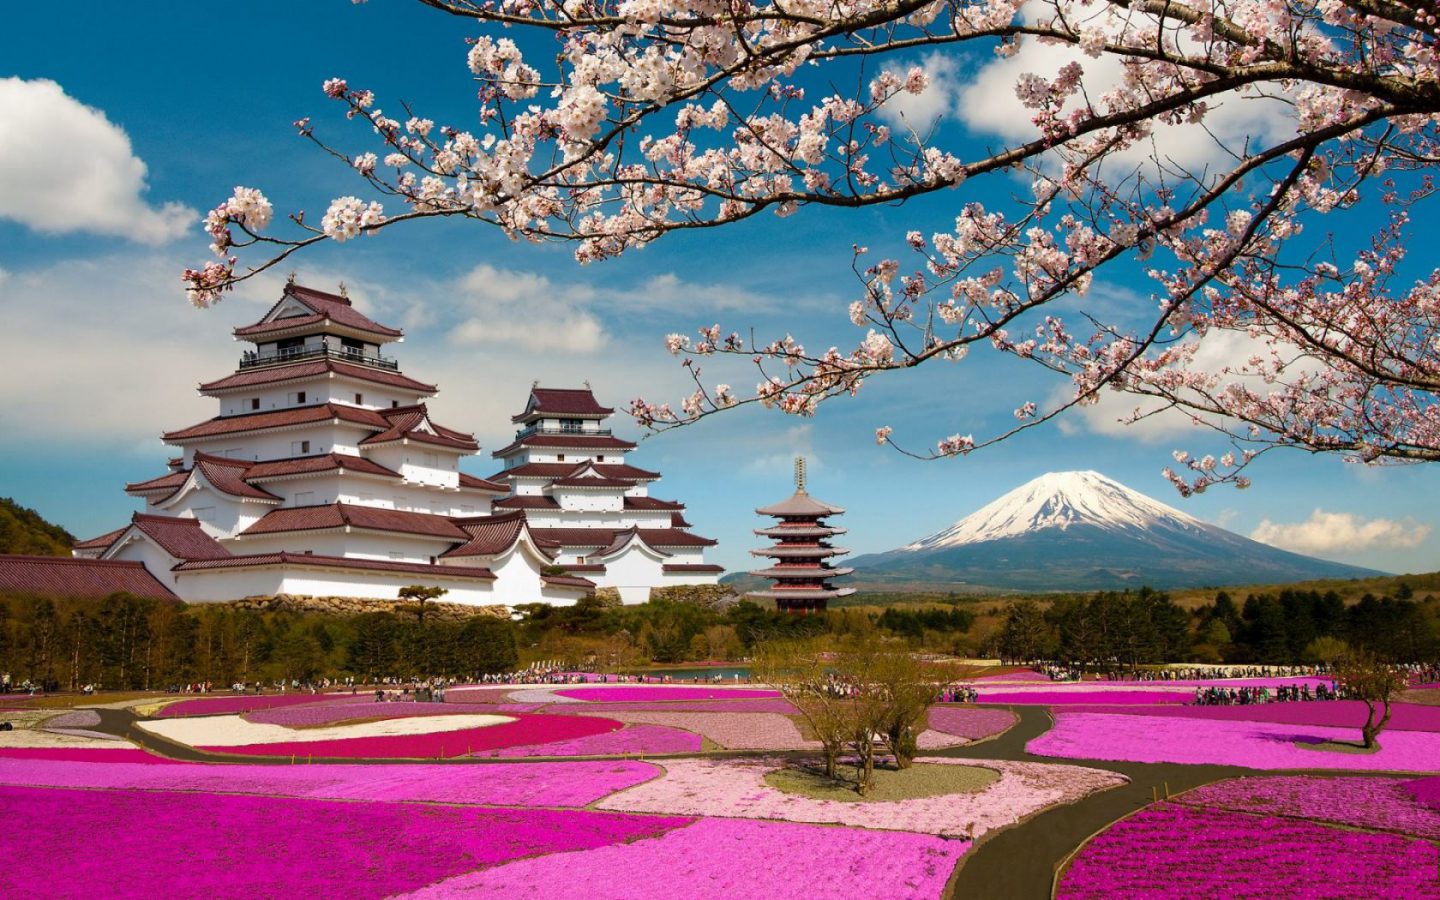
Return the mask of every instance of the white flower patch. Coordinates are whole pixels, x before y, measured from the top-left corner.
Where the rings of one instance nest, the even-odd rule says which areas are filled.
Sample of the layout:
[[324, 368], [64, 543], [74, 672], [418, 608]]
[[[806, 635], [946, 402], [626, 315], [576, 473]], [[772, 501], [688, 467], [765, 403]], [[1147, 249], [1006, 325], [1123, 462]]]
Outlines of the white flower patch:
[[514, 717], [483, 714], [461, 714], [407, 717], [316, 728], [296, 729], [274, 724], [251, 722], [238, 715], [183, 718], [140, 722], [139, 727], [156, 735], [192, 746], [219, 747], [284, 743], [296, 741], [318, 741], [438, 733], [486, 727], [515, 721]]

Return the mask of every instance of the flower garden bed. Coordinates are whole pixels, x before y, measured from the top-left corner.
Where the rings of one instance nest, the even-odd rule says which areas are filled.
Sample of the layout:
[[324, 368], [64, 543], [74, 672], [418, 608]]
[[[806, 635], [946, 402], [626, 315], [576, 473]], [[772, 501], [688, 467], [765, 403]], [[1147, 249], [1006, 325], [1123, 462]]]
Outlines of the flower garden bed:
[[1306, 776], [1262, 776], [1224, 780], [1189, 791], [1175, 798], [1176, 802], [1191, 805], [1320, 821], [1379, 831], [1392, 831], [1433, 840], [1440, 840], [1440, 812], [1418, 801], [1408, 786], [1415, 782], [1407, 779], [1358, 776], [1332, 777]]
[[936, 705], [928, 710], [928, 722], [931, 729], [971, 740], [978, 740], [998, 735], [1012, 727], [1016, 721], [1015, 715], [1009, 711], [945, 705]]
[[288, 745], [296, 742], [329, 743], [345, 740], [417, 736], [466, 730], [477, 730], [515, 721], [507, 716], [476, 714], [436, 715], [432, 708], [430, 715], [377, 720], [367, 720], [299, 730], [281, 725], [253, 722], [236, 715], [147, 721], [138, 724], [143, 730], [182, 744], [216, 750], [245, 746], [272, 745]]
[[654, 711], [622, 711], [608, 714], [625, 723], [660, 725], [698, 733], [723, 748], [736, 750], [816, 749], [819, 742], [806, 740], [793, 720], [785, 716], [772, 713], [701, 713]]
[[292, 728], [309, 728], [353, 721], [460, 714], [464, 713], [506, 715], [516, 712], [528, 712], [539, 708], [533, 704], [522, 704], [463, 702], [402, 702], [325, 704], [271, 708], [247, 713], [244, 718], [248, 722], [286, 726]]
[[1096, 791], [1124, 783], [1123, 775], [1073, 766], [986, 760], [922, 758], [916, 762], [982, 767], [1000, 772], [1001, 778], [979, 793], [954, 794], [894, 802], [856, 803], [806, 799], [769, 786], [764, 778], [784, 764], [779, 760], [676, 759], [664, 761], [665, 776], [610, 796], [598, 804], [600, 808], [657, 814], [704, 815], [846, 825], [868, 828], [977, 838], [990, 829], [1006, 826], [1049, 806], [1071, 802]]
[[1358, 730], [1264, 722], [1219, 720], [1068, 711], [1057, 712], [1054, 728], [1027, 744], [1027, 751], [1035, 755], [1074, 759], [1101, 759], [1151, 763], [1216, 764], [1262, 769], [1330, 769], [1363, 771], [1440, 772], [1440, 734], [1415, 731], [1385, 731], [1379, 736], [1380, 751], [1369, 754], [1338, 753], [1296, 747], [1297, 742], [1357, 741]]
[[995, 690], [980, 688], [977, 702], [989, 704], [1026, 704], [1041, 705], [1104, 704], [1127, 705], [1166, 704], [1179, 705], [1193, 700], [1193, 692], [1188, 690], [1040, 690], [1034, 691], [1012, 690]]
[[490, 753], [501, 758], [591, 756], [637, 754], [646, 755], [688, 753], [696, 753], [702, 750], [702, 739], [698, 734], [663, 726], [639, 724], [627, 726], [619, 730], [568, 740], [503, 748]]
[[1440, 776], [1406, 782], [1406, 791], [1419, 803], [1432, 809], [1440, 810]]
[[314, 703], [358, 702], [373, 701], [373, 693], [368, 697], [356, 694], [340, 693], [321, 694], [296, 693], [264, 695], [239, 694], [203, 696], [167, 704], [155, 714], [157, 718], [166, 718], [228, 714], [241, 714], [257, 710]]
[[591, 702], [640, 702], [706, 700], [733, 700], [775, 698], [782, 696], [777, 690], [764, 689], [688, 686], [638, 685], [596, 686], [560, 689], [554, 692], [559, 696]]
[[[1366, 705], [1360, 701], [1274, 702], [1254, 705], [1212, 706], [1181, 705], [1127, 710], [1127, 714], [1235, 721], [1260, 721], [1299, 725], [1313, 725], [1354, 729], [1358, 730], [1366, 717]], [[1386, 730], [1440, 732], [1440, 708], [1410, 703], [1397, 702], [1392, 704], [1392, 716]], [[1097, 701], [1100, 706], [1110, 701], [1104, 699]]]
[[858, 898], [939, 898], [956, 862], [969, 846], [967, 841], [946, 840], [923, 835], [729, 819], [703, 819], [688, 826], [669, 830], [657, 837], [588, 850], [582, 857], [554, 854], [523, 860], [450, 879], [404, 896], [429, 900], [453, 897], [541, 897], [550, 900], [718, 900], [791, 897], [809, 900], [854, 900]]
[[584, 807], [610, 794], [658, 777], [663, 771], [655, 765], [629, 760], [526, 763], [367, 765], [339, 764], [287, 765], [221, 764], [149, 765], [157, 758], [101, 765], [44, 759], [0, 759], [0, 784], [98, 789], [127, 789], [328, 799], [528, 807]]
[[159, 756], [137, 748], [108, 746], [104, 747], [48, 747], [26, 748], [0, 748], [0, 759], [17, 760], [37, 760], [91, 763], [179, 764], [186, 764], [181, 761]]
[[1058, 882], [1057, 900], [1115, 900], [1121, 898], [1264, 897], [1306, 898], [1389, 897], [1423, 900], [1440, 897], [1436, 875], [1440, 852], [1429, 842], [1395, 835], [1346, 830], [1308, 822], [1161, 802], [1120, 821], [1090, 841], [1074, 858]]
[[571, 703], [557, 708], [552, 711], [590, 715], [638, 711], [673, 712], [760, 713], [772, 713], [789, 716], [798, 715], [799, 711], [788, 701], [781, 697], [719, 700], [683, 700], [665, 701], [587, 702], [582, 705]]
[[[0, 791], [7, 827], [0, 831], [0, 854], [7, 858], [34, 850], [36, 836], [43, 836], [45, 865], [12, 865], [0, 870], [0, 890], [10, 896], [52, 896], [58, 888], [103, 885], [107, 897], [204, 896], [211, 898], [278, 896], [387, 897], [483, 867], [531, 856], [589, 849], [661, 834], [690, 821], [686, 819], [626, 816], [571, 810], [506, 810], [375, 802], [358, 804], [288, 798], [150, 792], [129, 790], [83, 791], [4, 786]], [[116, 827], [117, 823], [135, 823], [144, 827]]]
[[838, 781], [827, 777], [819, 767], [801, 768], [786, 766], [771, 771], [764, 778], [765, 784], [780, 791], [809, 799], [856, 803], [892, 802], [983, 791], [1001, 777], [997, 770], [976, 766], [918, 763], [902, 770], [878, 768], [874, 771], [870, 789], [863, 796], [854, 790], [853, 766], [843, 765], [837, 769]]

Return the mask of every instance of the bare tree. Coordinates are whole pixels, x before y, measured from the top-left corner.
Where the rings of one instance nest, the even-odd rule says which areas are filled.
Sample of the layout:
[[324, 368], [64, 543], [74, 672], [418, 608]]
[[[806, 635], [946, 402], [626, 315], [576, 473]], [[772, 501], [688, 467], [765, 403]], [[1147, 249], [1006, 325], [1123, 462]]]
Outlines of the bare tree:
[[1366, 720], [1362, 727], [1362, 746], [1366, 749], [1374, 749], [1378, 735], [1388, 723], [1392, 714], [1391, 701], [1407, 685], [1403, 670], [1380, 661], [1374, 656], [1362, 652], [1349, 655], [1336, 665], [1335, 672], [1337, 679], [1349, 696], [1364, 702], [1367, 708]]

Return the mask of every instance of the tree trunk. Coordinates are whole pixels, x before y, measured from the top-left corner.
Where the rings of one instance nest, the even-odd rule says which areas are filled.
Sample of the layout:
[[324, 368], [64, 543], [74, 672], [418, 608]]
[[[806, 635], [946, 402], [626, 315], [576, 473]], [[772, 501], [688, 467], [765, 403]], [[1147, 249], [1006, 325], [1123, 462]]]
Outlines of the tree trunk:
[[1376, 717], [1377, 711], [1373, 702], [1367, 701], [1367, 716], [1366, 723], [1362, 728], [1363, 748], [1368, 749], [1374, 749], [1376, 745], [1376, 739], [1378, 735], [1388, 723], [1392, 713], [1390, 700], [1381, 700], [1382, 712], [1377, 722]]

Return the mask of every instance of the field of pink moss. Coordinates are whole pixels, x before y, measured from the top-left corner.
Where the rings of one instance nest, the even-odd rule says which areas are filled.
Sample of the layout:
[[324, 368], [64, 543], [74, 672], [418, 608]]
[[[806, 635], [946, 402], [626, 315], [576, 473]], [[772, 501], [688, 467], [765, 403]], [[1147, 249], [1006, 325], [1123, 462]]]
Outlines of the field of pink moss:
[[667, 754], [700, 752], [703, 742], [699, 735], [678, 729], [654, 725], [639, 724], [626, 726], [620, 730], [569, 740], [510, 747], [492, 752], [501, 758], [536, 757], [593, 756], [631, 754]]
[[1193, 700], [1193, 693], [1188, 691], [1136, 690], [1073, 690], [1009, 691], [980, 688], [978, 702], [989, 704], [1023, 704], [1046, 705], [1099, 704], [1130, 705], [1163, 704], [1179, 705]]
[[928, 715], [930, 729], [972, 740], [977, 740], [1000, 734], [1015, 724], [1016, 717], [1010, 711], [957, 706], [939, 705], [930, 708]]
[[106, 897], [204, 896], [208, 898], [245, 898], [282, 896], [387, 897], [480, 868], [540, 854], [585, 850], [656, 835], [689, 823], [689, 819], [626, 816], [575, 810], [506, 810], [380, 802], [348, 803], [288, 798], [114, 790], [92, 792], [4, 786], [0, 792], [7, 827], [0, 829], [0, 859], [34, 851], [36, 836], [43, 836], [45, 864], [0, 866], [0, 894], [15, 897], [53, 896], [62, 885], [104, 887]]
[[1333, 828], [1315, 823], [1161, 802], [1115, 824], [1083, 847], [1059, 882], [1056, 900], [1125, 900], [1129, 898], [1278, 897], [1306, 900], [1325, 898], [1386, 897], [1429, 900], [1440, 897], [1436, 875], [1440, 854], [1434, 844], [1414, 838]]
[[297, 741], [229, 746], [200, 747], [208, 751], [245, 756], [342, 758], [351, 759], [432, 759], [456, 757], [507, 747], [571, 740], [618, 730], [624, 725], [619, 721], [591, 717], [532, 714], [516, 714], [516, 721], [484, 727], [430, 733], [305, 741], [302, 731], [297, 731]]
[[1440, 776], [1409, 781], [1406, 785], [1407, 792], [1419, 803], [1432, 809], [1440, 810]]
[[819, 746], [818, 742], [805, 740], [794, 721], [784, 716], [771, 713], [703, 713], [655, 711], [611, 712], [614, 718], [628, 723], [660, 725], [698, 733], [726, 749], [753, 750], [813, 749]]
[[342, 764], [287, 765], [218, 764], [152, 765], [149, 760], [106, 764], [0, 757], [0, 784], [91, 789], [127, 789], [228, 794], [247, 794], [316, 799], [396, 801], [423, 803], [534, 807], [584, 807], [614, 792], [648, 781], [663, 772], [656, 765], [630, 760], [519, 763], [366, 765]]
[[293, 693], [267, 695], [235, 694], [203, 696], [168, 704], [156, 714], [156, 718], [164, 718], [226, 714], [241, 714], [259, 710], [308, 704], [323, 703], [327, 704], [373, 702], [373, 695], [352, 695], [348, 693]]
[[29, 760], [44, 760], [70, 762], [97, 763], [178, 764], [182, 761], [159, 756], [140, 749], [121, 747], [113, 748], [71, 747], [43, 747], [39, 748], [0, 748], [0, 759]]
[[355, 703], [307, 705], [273, 708], [252, 712], [243, 716], [246, 720], [257, 723], [274, 724], [296, 728], [317, 727], [355, 720], [400, 718], [470, 713], [479, 714], [508, 714], [518, 712], [528, 712], [536, 708], [534, 704], [497, 704], [462, 702], [431, 703], [425, 702], [392, 702]]
[[939, 899], [951, 872], [970, 842], [895, 832], [879, 832], [788, 823], [722, 819], [703, 819], [652, 838], [609, 845], [585, 852], [581, 857], [554, 855], [536, 857], [452, 878], [404, 896], [424, 900], [454, 897], [531, 897], [555, 900], [729, 900], [736, 898], [792, 898], [807, 900], [852, 900], [856, 898]]
[[783, 715], [797, 715], [798, 711], [790, 702], [781, 697], [768, 698], [723, 700], [681, 700], [662, 702], [647, 701], [611, 702], [597, 702], [558, 704], [549, 712], [588, 715], [601, 715], [613, 712], [647, 711], [670, 712], [773, 713]]
[[[1366, 705], [1360, 701], [1312, 701], [1308, 702], [1275, 702], [1253, 705], [1221, 706], [1171, 706], [1126, 710], [1126, 714], [1234, 721], [1261, 721], [1301, 725], [1314, 725], [1358, 729], [1366, 716]], [[1398, 702], [1392, 705], [1392, 716], [1386, 730], [1400, 730], [1440, 732], [1440, 707]], [[1096, 705], [1104, 705], [1105, 700], [1099, 700]]]
[[1259, 776], [1224, 780], [1189, 791], [1176, 798], [1176, 802], [1191, 805], [1328, 822], [1371, 830], [1392, 831], [1433, 840], [1440, 840], [1440, 811], [1419, 802], [1410, 787], [1415, 782], [1409, 779], [1360, 776]]
[[590, 702], [639, 702], [705, 700], [734, 700], [776, 698], [780, 696], [778, 691], [766, 689], [729, 688], [694, 686], [625, 685], [600, 685], [589, 687], [568, 688], [555, 691], [557, 695]]
[[1358, 729], [1262, 722], [1065, 711], [1057, 712], [1055, 727], [1027, 744], [1029, 754], [1058, 758], [1231, 765], [1259, 769], [1327, 769], [1355, 771], [1440, 772], [1440, 734], [1416, 731], [1384, 731], [1379, 738], [1380, 749], [1372, 753], [1352, 753], [1300, 748], [1296, 743], [1317, 744], [1329, 741], [1357, 742]]
[[916, 762], [968, 765], [999, 771], [1001, 778], [980, 791], [906, 800], [861, 803], [814, 799], [782, 791], [767, 784], [764, 777], [782, 766], [784, 761], [772, 759], [676, 759], [663, 761], [664, 776], [609, 796], [597, 805], [601, 808], [654, 814], [719, 816], [752, 819], [769, 819], [977, 838], [987, 831], [1012, 824], [1030, 814], [1053, 805], [1072, 802], [1091, 793], [1124, 783], [1126, 778], [1114, 773], [1075, 766], [988, 760], [967, 760], [921, 757]]

